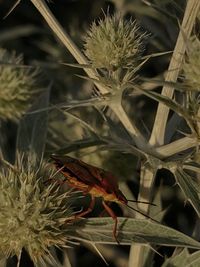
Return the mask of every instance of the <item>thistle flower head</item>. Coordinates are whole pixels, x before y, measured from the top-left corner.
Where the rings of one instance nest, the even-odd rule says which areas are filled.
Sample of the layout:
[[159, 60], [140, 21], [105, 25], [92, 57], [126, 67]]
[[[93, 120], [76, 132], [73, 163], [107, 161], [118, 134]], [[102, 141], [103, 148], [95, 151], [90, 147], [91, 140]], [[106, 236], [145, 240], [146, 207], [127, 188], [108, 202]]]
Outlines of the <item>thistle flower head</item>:
[[23, 156], [18, 156], [17, 163], [13, 166], [8, 166], [2, 169], [0, 173], [0, 244], [0, 255], [7, 257], [14, 255], [19, 256], [23, 248], [27, 251], [35, 264], [42, 264], [44, 267], [46, 261], [51, 259], [51, 255], [48, 248], [52, 246], [61, 247], [65, 247], [67, 239], [67, 229], [68, 225], [65, 221], [73, 214], [70, 205], [69, 192], [61, 193], [56, 185], [51, 183], [46, 185], [43, 179], [48, 179], [52, 177], [52, 171], [49, 165], [50, 164], [42, 163], [39, 168], [36, 168], [36, 161], [34, 156], [30, 158], [25, 162]]
[[187, 54], [187, 58], [185, 62], [183, 67], [185, 78], [186, 84], [193, 90], [200, 90], [200, 41], [197, 37], [193, 37], [189, 42], [188, 45]]
[[85, 54], [91, 62], [92, 66], [96, 68], [104, 68], [108, 70], [115, 70], [123, 68], [132, 68], [138, 65], [138, 61], [141, 57], [141, 51], [143, 51], [142, 41], [143, 35], [139, 31], [139, 29], [135, 22], [131, 20], [127, 21], [123, 19], [120, 15], [117, 14], [111, 17], [107, 16], [104, 20], [100, 20], [97, 25], [97, 23], [93, 23], [85, 38], [85, 42], [84, 49]]
[[38, 70], [29, 69], [18, 66], [23, 64], [23, 59], [21, 55], [17, 56], [14, 52], [12, 53], [7, 52], [5, 49], [0, 48], [0, 63], [1, 61], [0, 68], [0, 119], [5, 120], [11, 119], [9, 120], [17, 121], [25, 112], [29, 107], [31, 103], [31, 99], [36, 92], [35, 88], [36, 82], [36, 77], [38, 74]]

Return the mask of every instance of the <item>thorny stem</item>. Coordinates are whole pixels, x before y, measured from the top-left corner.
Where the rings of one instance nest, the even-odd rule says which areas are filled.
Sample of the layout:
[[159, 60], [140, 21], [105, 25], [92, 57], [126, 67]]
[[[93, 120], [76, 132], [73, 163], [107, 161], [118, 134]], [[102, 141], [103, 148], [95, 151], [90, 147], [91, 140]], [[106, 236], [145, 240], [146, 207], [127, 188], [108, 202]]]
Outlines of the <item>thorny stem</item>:
[[124, 110], [121, 104], [117, 105], [113, 104], [109, 104], [111, 105], [109, 106], [111, 109], [116, 115], [118, 117], [125, 127], [126, 130], [133, 135], [135, 135], [136, 133], [137, 138], [138, 139], [134, 138], [136, 145], [143, 151], [149, 151], [149, 149], [144, 138], [143, 137], [140, 133], [137, 127], [134, 127], [134, 133], [133, 131], [133, 127], [134, 125], [130, 120]]
[[156, 153], [160, 155], [160, 159], [169, 157], [176, 154], [186, 150], [190, 148], [195, 147], [199, 145], [199, 140], [193, 136], [186, 136], [169, 144], [159, 147], [158, 147], [155, 149]]
[[[184, 55], [186, 47], [185, 41], [190, 35], [200, 4], [200, 0], [188, 0], [188, 2], [180, 31], [171, 61], [169, 66], [168, 73], [165, 81], [176, 82]], [[52, 30], [61, 41], [80, 64], [88, 64], [87, 60], [57, 21], [43, 0], [31, 0], [31, 1], [42, 15]], [[157, 152], [164, 156], [169, 155], [170, 144], [168, 146], [162, 146], [164, 142], [164, 137], [167, 120], [168, 118], [169, 108], [162, 104], [159, 103], [153, 129], [149, 143], [153, 146], [156, 145], [161, 145], [161, 147], [156, 148]], [[140, 148], [144, 151], [149, 149], [144, 138], [137, 127], [131, 122], [121, 105], [111, 105], [111, 108], [125, 127], [133, 136], [139, 148]], [[139, 200], [149, 202], [151, 197], [152, 188], [154, 183], [155, 172], [154, 171], [143, 166], [141, 173], [141, 178]], [[134, 262], [136, 267], [142, 266], [143, 247], [138, 245], [133, 245], [131, 249], [130, 258], [135, 258]], [[162, 94], [172, 99], [173, 94], [173, 89], [167, 85], [163, 87]], [[91, 69], [86, 68], [84, 69], [90, 78], [95, 79], [97, 78], [97, 73]], [[109, 93], [108, 89], [96, 82], [95, 84], [103, 95]], [[138, 206], [143, 211], [148, 212], [148, 205], [143, 205], [142, 203]], [[191, 140], [190, 145], [194, 146], [195, 144]], [[181, 144], [176, 143], [177, 147]], [[130, 260], [131, 267], [133, 262]], [[138, 218], [140, 215], [136, 213]]]
[[[69, 51], [72, 54], [79, 64], [83, 64], [87, 65], [89, 64], [87, 59], [86, 58], [81, 52], [74, 42], [73, 42], [69, 36], [54, 16], [46, 4], [44, 0], [31, 0], [31, 1], [46, 21], [49, 26], [55, 34]], [[88, 68], [84, 68], [84, 70], [88, 75], [89, 77], [93, 79], [97, 79], [97, 73], [92, 69]], [[109, 92], [106, 88], [99, 85], [98, 86], [99, 89], [103, 95], [108, 93]]]
[[[140, 195], [138, 196], [138, 200], [141, 201], [146, 201], [147, 199], [151, 199], [152, 190], [149, 190], [149, 188], [152, 188], [154, 182], [155, 174], [153, 170], [149, 169], [144, 166], [143, 165], [141, 169], [140, 180]], [[132, 244], [130, 250], [129, 263], [129, 267], [135, 266], [136, 267], [142, 267], [144, 263], [144, 251], [145, 247], [141, 245], [137, 244]], [[149, 205], [140, 203], [138, 203], [138, 207], [143, 213], [148, 214]], [[136, 213], [135, 216], [138, 219], [142, 217], [141, 213]]]
[[[169, 65], [168, 72], [166, 77], [166, 81], [172, 82], [176, 82], [181, 66], [184, 55], [186, 48], [186, 41], [189, 37], [191, 33], [200, 5], [200, 0], [188, 0], [183, 20], [177, 41], [170, 64]], [[169, 108], [165, 105], [159, 103], [153, 128], [149, 143], [154, 146], [157, 145], [163, 145], [166, 126], [167, 121], [169, 112]], [[151, 201], [151, 196], [155, 178], [155, 171], [152, 169], [143, 169], [142, 167], [141, 171], [140, 186], [140, 190], [138, 200], [141, 201]], [[133, 261], [135, 267], [143, 267], [144, 246], [132, 244], [130, 252], [130, 258], [129, 263], [132, 264], [128, 267], [132, 267]], [[162, 89], [162, 94], [169, 97], [169, 98], [173, 98], [174, 89], [166, 85]], [[149, 206], [139, 203], [138, 206], [143, 212], [145, 211], [148, 213]], [[158, 153], [159, 149], [161, 153], [166, 153], [167, 150], [165, 145], [165, 150], [161, 147], [156, 149]], [[141, 215], [136, 214], [136, 219]]]
[[[79, 64], [88, 64], [88, 60], [86, 58], [75, 44], [56, 19], [52, 13], [49, 9], [44, 0], [31, 0], [31, 1], [44, 18], [52, 30], [69, 51], [72, 54]], [[113, 111], [124, 126], [130, 133], [134, 140], [136, 144], [140, 149], [147, 150], [148, 148], [147, 143], [145, 139], [136, 126], [136, 125], [131, 122], [129, 118], [125, 112], [123, 108], [118, 108], [116, 106], [112, 107], [111, 106], [112, 112]], [[84, 68], [84, 70], [88, 75], [89, 77], [93, 79], [97, 79], [97, 73], [92, 69], [88, 68]], [[109, 90], [105, 87], [99, 84], [100, 83], [95, 83], [95, 84], [103, 95], [109, 93]]]
[[[187, 43], [186, 42], [191, 33], [200, 5], [200, 0], [189, 0], [187, 4], [184, 17], [182, 23], [177, 41], [175, 47], [169, 66], [168, 71], [166, 77], [166, 82], [176, 82], [181, 68], [183, 59], [185, 52]], [[165, 132], [169, 111], [169, 107], [159, 102], [157, 111], [153, 129], [151, 134], [150, 141], [149, 141], [151, 145], [157, 145], [155, 144], [163, 145]], [[174, 89], [170, 86], [164, 84], [162, 91], [162, 95], [172, 98], [173, 97]]]

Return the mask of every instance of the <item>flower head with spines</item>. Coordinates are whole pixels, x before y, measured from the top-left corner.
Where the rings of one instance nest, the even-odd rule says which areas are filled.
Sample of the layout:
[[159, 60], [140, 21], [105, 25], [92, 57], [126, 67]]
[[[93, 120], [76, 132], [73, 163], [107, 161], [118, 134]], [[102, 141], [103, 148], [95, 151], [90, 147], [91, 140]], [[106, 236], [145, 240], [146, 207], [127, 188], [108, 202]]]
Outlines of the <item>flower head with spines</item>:
[[31, 68], [27, 66], [24, 66], [22, 54], [17, 56], [15, 52], [8, 52], [7, 50], [0, 48], [0, 108], [0, 119], [5, 121], [6, 120], [18, 121], [21, 117], [28, 109], [31, 105], [31, 101], [38, 91], [37, 85], [39, 74], [39, 69]]
[[54, 260], [49, 250], [51, 246], [60, 247], [66, 247], [68, 239], [67, 231], [68, 225], [72, 223], [70, 219], [73, 214], [71, 206], [72, 192], [61, 192], [60, 187], [57, 183], [49, 183], [44, 181], [51, 179], [55, 172], [48, 163], [42, 163], [37, 167], [35, 154], [27, 159], [25, 155], [18, 154], [15, 165], [8, 165], [3, 167], [0, 172], [0, 246], [0, 255], [7, 258], [14, 255], [20, 256], [23, 248], [27, 251], [36, 266], [46, 262]]
[[84, 38], [85, 43], [84, 46], [84, 52], [88, 59], [92, 67], [96, 69], [100, 75], [99, 81], [104, 84], [115, 90], [116, 88], [120, 89], [126, 85], [134, 79], [136, 71], [140, 68], [141, 61], [143, 49], [143, 40], [146, 34], [141, 32], [136, 22], [131, 20], [126, 20], [118, 13], [112, 16], [105, 16], [104, 20], [99, 20], [98, 23], [94, 22]]

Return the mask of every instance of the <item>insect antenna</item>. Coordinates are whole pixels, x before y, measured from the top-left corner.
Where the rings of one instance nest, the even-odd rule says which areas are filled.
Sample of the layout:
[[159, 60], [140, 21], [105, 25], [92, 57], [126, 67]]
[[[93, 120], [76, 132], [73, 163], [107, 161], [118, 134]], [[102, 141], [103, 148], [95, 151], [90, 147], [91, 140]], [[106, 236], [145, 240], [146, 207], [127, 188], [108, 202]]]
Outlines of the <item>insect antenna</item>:
[[128, 202], [139, 203], [148, 204], [154, 206], [155, 206], [157, 205], [151, 202], [139, 201], [135, 200], [131, 200], [127, 199]]
[[125, 204], [126, 206], [136, 212], [137, 212], [142, 215], [149, 219], [150, 219], [155, 222], [157, 223], [161, 223], [160, 222], [154, 219], [148, 215], [139, 210], [132, 207], [127, 204]]

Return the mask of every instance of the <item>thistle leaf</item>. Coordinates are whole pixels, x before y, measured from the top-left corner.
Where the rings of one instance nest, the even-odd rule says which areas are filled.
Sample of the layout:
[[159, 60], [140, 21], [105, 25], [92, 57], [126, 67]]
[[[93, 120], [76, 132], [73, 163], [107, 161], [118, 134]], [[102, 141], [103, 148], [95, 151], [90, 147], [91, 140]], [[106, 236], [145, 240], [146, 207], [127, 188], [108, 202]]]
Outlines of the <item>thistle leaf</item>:
[[93, 138], [86, 138], [84, 139], [79, 140], [72, 142], [70, 140], [69, 144], [61, 149], [54, 151], [54, 153], [59, 154], [67, 154], [74, 151], [78, 151], [80, 149], [89, 148], [87, 147], [97, 146], [106, 145], [106, 142], [102, 141], [104, 140], [97, 139], [97, 140]]
[[184, 249], [177, 255], [166, 260], [162, 266], [163, 267], [178, 267], [182, 266], [189, 267], [195, 267], [200, 265], [200, 253], [199, 251], [194, 253], [190, 254], [187, 249]]
[[[118, 237], [120, 244], [125, 245], [129, 245], [134, 242], [147, 245], [150, 244], [169, 246], [175, 246], [192, 248], [199, 249], [200, 247], [200, 243], [188, 236], [172, 228], [156, 223], [145, 220], [134, 219], [128, 218], [118, 218]], [[117, 244], [113, 237], [113, 225], [114, 223], [112, 218], [93, 218], [91, 219], [86, 219], [73, 225], [71, 229], [73, 238], [77, 240], [81, 240], [98, 243], [111, 244]]]
[[154, 100], [158, 102], [160, 102], [167, 106], [172, 110], [178, 114], [180, 116], [185, 118], [186, 119], [191, 119], [191, 118], [184, 107], [183, 108], [180, 104], [173, 100], [165, 96], [155, 92], [147, 90], [145, 90], [139, 87], [135, 87], [135, 89], [142, 91], [143, 94]]
[[175, 177], [177, 183], [180, 187], [184, 194], [187, 200], [191, 203], [200, 218], [200, 191], [198, 190], [199, 186], [193, 179], [193, 178], [181, 169], [179, 168], [177, 168], [173, 173]]

